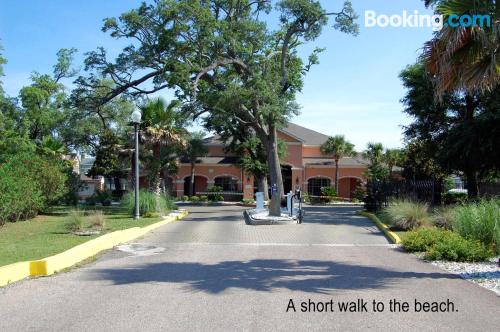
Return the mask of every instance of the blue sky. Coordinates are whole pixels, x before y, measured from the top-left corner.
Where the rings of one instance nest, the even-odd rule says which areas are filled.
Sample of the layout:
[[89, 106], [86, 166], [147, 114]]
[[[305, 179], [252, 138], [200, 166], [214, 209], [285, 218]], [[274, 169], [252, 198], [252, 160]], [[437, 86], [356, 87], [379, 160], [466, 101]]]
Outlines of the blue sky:
[[[432, 28], [364, 28], [364, 10], [373, 10], [381, 14], [401, 14], [403, 10], [426, 13], [422, 0], [352, 0], [354, 8], [360, 17], [360, 35], [356, 37], [345, 35], [329, 27], [324, 29], [322, 36], [311, 45], [301, 50], [304, 55], [314, 46], [325, 47], [326, 51], [320, 55], [321, 64], [313, 68], [306, 78], [304, 88], [298, 99], [303, 111], [293, 122], [329, 135], [342, 134], [356, 145], [357, 150], [363, 150], [368, 142], [381, 142], [388, 147], [398, 147], [403, 145], [401, 127], [411, 121], [402, 112], [400, 101], [405, 92], [397, 75], [408, 64], [414, 63], [424, 42], [432, 37]], [[129, 9], [137, 7], [140, 1], [132, 0], [93, 0], [79, 1], [57, 0], [2, 0], [0, 16], [0, 42], [4, 49], [3, 53], [9, 61], [5, 67], [4, 88], [9, 95], [15, 96], [21, 87], [28, 84], [31, 71], [50, 73], [59, 49], [74, 47], [79, 50], [75, 63], [77, 67], [82, 67], [83, 53], [103, 45], [111, 55], [116, 55], [124, 44], [113, 39], [101, 32], [102, 18], [116, 16]], [[342, 0], [322, 0], [323, 6], [329, 11], [337, 11], [341, 6]], [[162, 94], [169, 100], [171, 94], [167, 91]]]

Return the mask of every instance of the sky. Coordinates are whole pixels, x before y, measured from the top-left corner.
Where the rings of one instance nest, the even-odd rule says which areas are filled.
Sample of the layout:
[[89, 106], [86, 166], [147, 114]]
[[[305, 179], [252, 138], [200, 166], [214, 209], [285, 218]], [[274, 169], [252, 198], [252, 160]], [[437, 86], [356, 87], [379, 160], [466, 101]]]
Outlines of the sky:
[[[325, 28], [320, 38], [299, 50], [304, 59], [314, 47], [323, 47], [327, 50], [320, 55], [320, 64], [312, 68], [305, 79], [303, 90], [297, 97], [302, 113], [291, 121], [298, 124], [331, 136], [340, 134], [355, 145], [358, 151], [363, 150], [368, 142], [380, 142], [389, 148], [403, 147], [402, 127], [412, 121], [402, 112], [403, 106], [400, 102], [405, 92], [398, 75], [407, 65], [415, 63], [424, 43], [432, 37], [432, 28], [379, 28], [368, 28], [364, 26], [364, 14], [367, 9], [386, 15], [401, 14], [405, 9], [409, 12], [432, 13], [423, 6], [423, 0], [352, 0], [353, 6], [359, 16], [360, 34], [356, 37], [336, 31], [330, 26]], [[75, 47], [79, 51], [75, 59], [75, 66], [83, 70], [84, 53], [102, 45], [111, 57], [116, 56], [125, 44], [110, 37], [101, 31], [103, 18], [116, 16], [139, 5], [141, 1], [133, 0], [93, 0], [79, 1], [57, 0], [2, 0], [0, 7], [0, 43], [8, 63], [4, 66], [5, 76], [1, 78], [5, 91], [11, 96], [16, 96], [22, 87], [28, 85], [31, 72], [51, 73], [58, 49]], [[322, 5], [328, 11], [338, 11], [342, 4], [343, 0], [322, 0]], [[173, 95], [168, 90], [160, 94], [168, 100]]]

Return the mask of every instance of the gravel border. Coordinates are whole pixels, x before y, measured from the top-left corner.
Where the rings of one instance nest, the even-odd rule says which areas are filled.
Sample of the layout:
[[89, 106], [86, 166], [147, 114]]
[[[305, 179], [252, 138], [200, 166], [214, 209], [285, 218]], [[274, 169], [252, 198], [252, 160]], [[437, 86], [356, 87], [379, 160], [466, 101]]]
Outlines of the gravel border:
[[414, 254], [418, 257], [427, 262], [444, 270], [457, 275], [464, 279], [472, 282], [478, 285], [494, 292], [500, 297], [500, 271], [499, 262], [500, 256], [495, 257], [485, 262], [463, 262], [441, 261], [431, 261], [423, 259], [423, 254]]

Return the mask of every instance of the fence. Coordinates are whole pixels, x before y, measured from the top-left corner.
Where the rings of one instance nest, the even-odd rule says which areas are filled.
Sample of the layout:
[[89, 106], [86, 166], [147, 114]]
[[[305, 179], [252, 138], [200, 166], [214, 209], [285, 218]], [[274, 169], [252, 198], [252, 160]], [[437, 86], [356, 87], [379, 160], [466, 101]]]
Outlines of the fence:
[[419, 180], [415, 181], [407, 180], [387, 180], [385, 181], [368, 181], [366, 189], [367, 191], [367, 195], [365, 199], [365, 208], [369, 211], [377, 211], [384, 207], [386, 207], [391, 199], [401, 199], [425, 202], [429, 203], [431, 205], [439, 205], [441, 201], [442, 182], [433, 180]]
[[479, 195], [482, 197], [500, 197], [500, 182], [486, 182], [488, 183], [482, 182], [484, 183], [480, 183], [478, 187], [479, 191]]

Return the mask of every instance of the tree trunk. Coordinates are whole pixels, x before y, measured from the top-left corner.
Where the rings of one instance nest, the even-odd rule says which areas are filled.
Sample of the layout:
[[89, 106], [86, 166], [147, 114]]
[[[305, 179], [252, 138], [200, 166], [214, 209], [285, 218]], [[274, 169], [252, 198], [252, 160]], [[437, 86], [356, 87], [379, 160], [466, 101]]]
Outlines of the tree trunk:
[[267, 178], [265, 175], [261, 174], [262, 175], [256, 175], [254, 176], [257, 183], [258, 191], [264, 193], [264, 200], [269, 200], [268, 185]]
[[156, 196], [160, 196], [161, 194], [161, 183], [162, 181], [161, 174], [162, 173], [159, 172], [155, 173], [154, 177], [150, 186], [150, 189]]
[[280, 163], [278, 154], [277, 137], [276, 129], [274, 126], [270, 126], [269, 131], [269, 138], [265, 145], [268, 158], [268, 163], [271, 185], [272, 186], [276, 186], [277, 192], [272, 194], [272, 195], [269, 207], [269, 216], [281, 216], [281, 200], [283, 193], [283, 183]]
[[192, 161], [191, 166], [191, 174], [190, 178], [189, 193], [190, 197], [194, 196], [194, 188], [195, 170], [195, 165]]
[[465, 171], [467, 189], [468, 193], [468, 197], [471, 199], [477, 198], [478, 194], [478, 185], [477, 176], [476, 172], [473, 167], [468, 167]]
[[[465, 169], [464, 171], [466, 178], [468, 194], [468, 197], [472, 199], [477, 198], [478, 194], [478, 187], [477, 174], [475, 162], [475, 158], [470, 156], [464, 156], [465, 160]], [[471, 127], [474, 120], [474, 116], [477, 105], [472, 95], [468, 95], [465, 97], [466, 103], [466, 111], [464, 121], [467, 125]]]
[[339, 163], [339, 159], [335, 159], [335, 185], [336, 195], [339, 196]]

